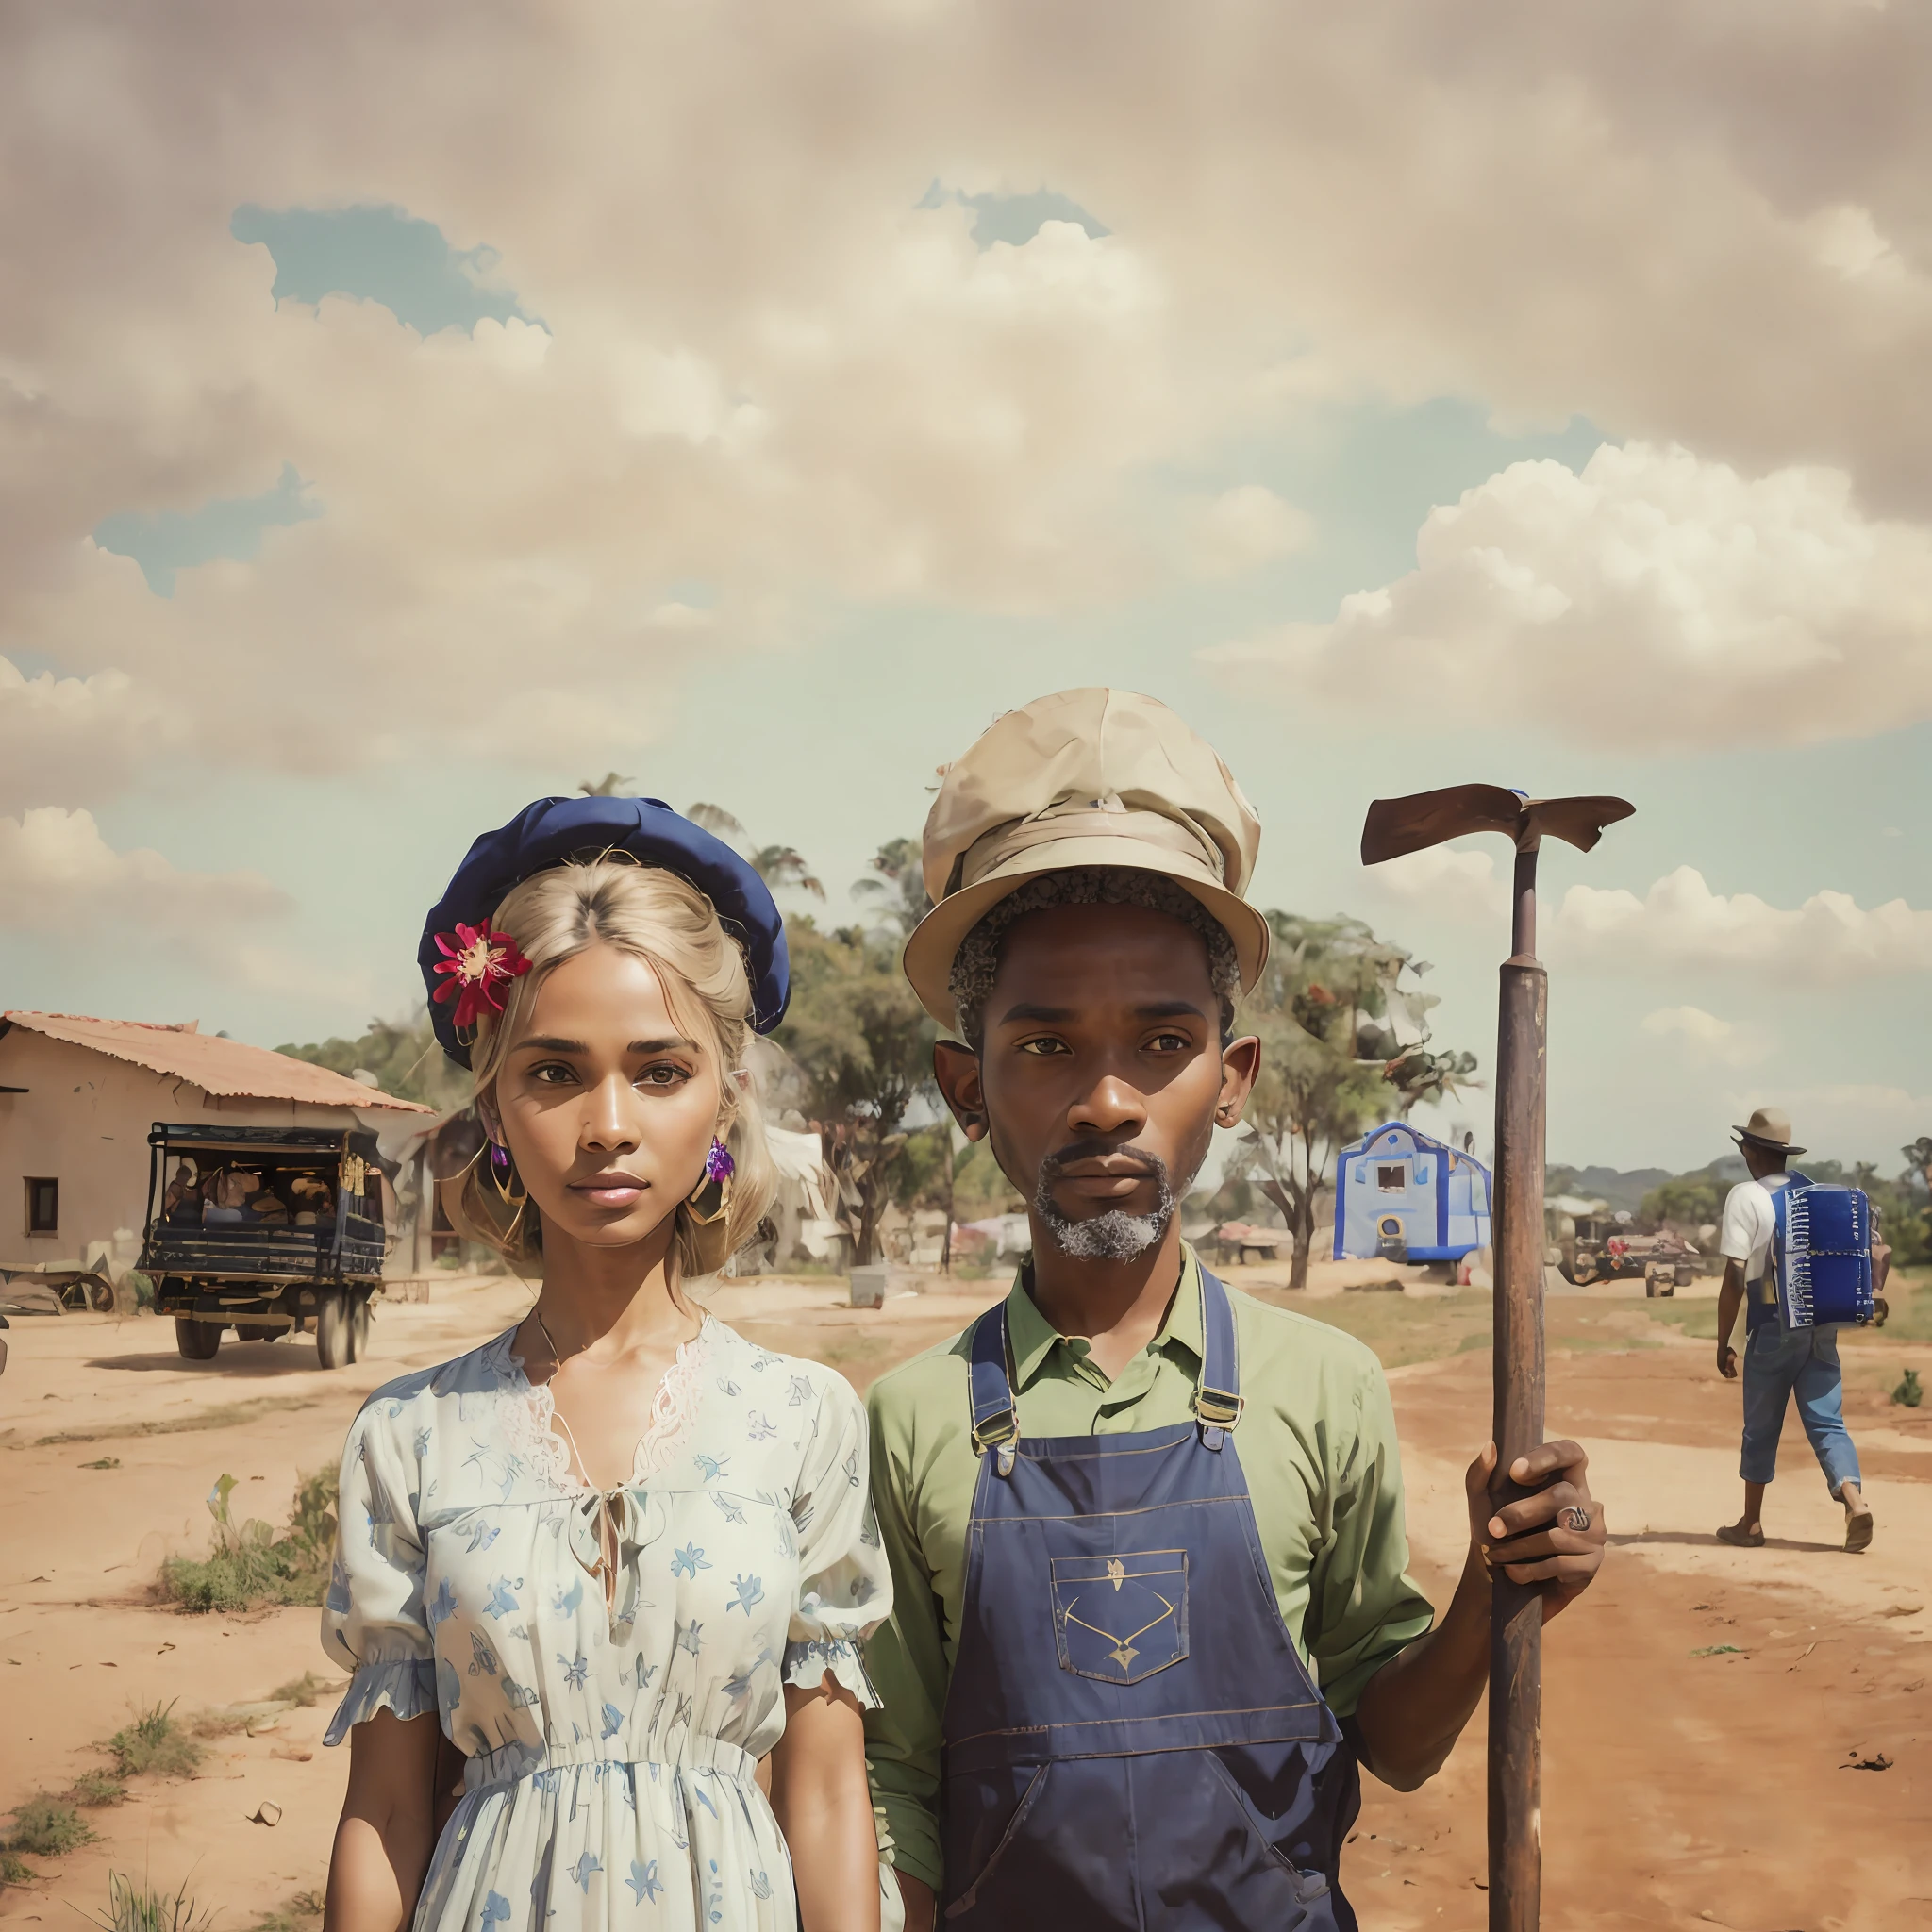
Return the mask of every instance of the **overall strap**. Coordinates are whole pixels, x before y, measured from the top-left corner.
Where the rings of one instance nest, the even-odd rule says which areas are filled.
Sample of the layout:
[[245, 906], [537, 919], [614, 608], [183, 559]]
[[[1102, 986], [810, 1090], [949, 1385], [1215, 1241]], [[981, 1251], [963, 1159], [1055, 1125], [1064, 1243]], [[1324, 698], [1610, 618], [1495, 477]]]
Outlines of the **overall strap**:
[[1240, 1390], [1238, 1356], [1233, 1310], [1224, 1287], [1205, 1266], [1198, 1269], [1201, 1289], [1204, 1344], [1202, 1378], [1193, 1402], [1205, 1448], [1219, 1453], [1228, 1431], [1238, 1424], [1244, 1405]]
[[1008, 1372], [1008, 1344], [1006, 1308], [1003, 1303], [981, 1317], [973, 1330], [970, 1375], [972, 1412], [972, 1441], [975, 1455], [996, 1448], [998, 1471], [1003, 1476], [1011, 1473], [1019, 1431], [1017, 1410]]

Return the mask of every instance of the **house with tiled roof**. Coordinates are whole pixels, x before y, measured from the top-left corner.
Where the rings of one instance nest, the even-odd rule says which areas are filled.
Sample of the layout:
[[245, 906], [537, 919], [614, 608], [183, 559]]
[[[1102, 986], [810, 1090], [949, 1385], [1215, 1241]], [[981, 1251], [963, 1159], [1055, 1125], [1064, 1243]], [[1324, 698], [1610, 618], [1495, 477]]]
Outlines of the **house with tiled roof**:
[[139, 1237], [147, 1212], [150, 1127], [160, 1122], [248, 1126], [381, 1130], [406, 1116], [429, 1110], [319, 1066], [218, 1035], [202, 1034], [196, 1022], [164, 1024], [20, 1010], [0, 1012], [0, 1270], [88, 1262], [120, 1235]]

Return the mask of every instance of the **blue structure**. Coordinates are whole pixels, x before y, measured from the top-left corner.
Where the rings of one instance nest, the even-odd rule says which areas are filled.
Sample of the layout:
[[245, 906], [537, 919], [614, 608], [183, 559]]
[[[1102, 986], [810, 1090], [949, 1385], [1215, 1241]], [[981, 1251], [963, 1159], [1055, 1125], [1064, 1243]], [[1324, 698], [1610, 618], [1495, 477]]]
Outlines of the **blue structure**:
[[1412, 1261], [1455, 1261], [1491, 1242], [1491, 1175], [1481, 1163], [1396, 1120], [1384, 1124], [1341, 1153], [1338, 1160], [1334, 1257], [1371, 1258], [1402, 1249]]

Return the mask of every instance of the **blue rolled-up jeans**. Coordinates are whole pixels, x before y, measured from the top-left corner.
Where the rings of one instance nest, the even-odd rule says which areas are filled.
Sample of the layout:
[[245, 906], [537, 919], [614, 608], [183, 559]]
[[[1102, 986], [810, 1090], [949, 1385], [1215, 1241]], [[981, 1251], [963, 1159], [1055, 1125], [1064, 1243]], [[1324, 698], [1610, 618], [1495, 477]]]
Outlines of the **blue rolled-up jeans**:
[[1786, 1331], [1774, 1319], [1761, 1324], [1748, 1335], [1742, 1364], [1743, 1427], [1740, 1475], [1747, 1483], [1769, 1484], [1774, 1477], [1777, 1448], [1789, 1400], [1795, 1394], [1800, 1419], [1835, 1499], [1845, 1481], [1861, 1482], [1857, 1453], [1842, 1418], [1842, 1388], [1836, 1325]]

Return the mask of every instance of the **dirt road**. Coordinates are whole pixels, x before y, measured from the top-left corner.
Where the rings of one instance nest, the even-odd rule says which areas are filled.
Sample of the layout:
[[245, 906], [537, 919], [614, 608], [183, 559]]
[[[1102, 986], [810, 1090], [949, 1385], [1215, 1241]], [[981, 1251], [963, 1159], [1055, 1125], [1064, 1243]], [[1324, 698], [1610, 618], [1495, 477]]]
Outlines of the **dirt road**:
[[[1550, 1418], [1588, 1445], [1616, 1547], [1602, 1585], [1550, 1630], [1545, 1652], [1545, 1925], [1555, 1928], [1731, 1926], [1742, 1932], [1895, 1932], [1932, 1925], [1932, 1411], [1879, 1407], [1876, 1355], [1847, 1378], [1880, 1534], [1869, 1557], [1840, 1555], [1841, 1521], [1793, 1428], [1772, 1497], [1765, 1551], [1718, 1546], [1709, 1530], [1736, 1513], [1736, 1393], [1709, 1373], [1709, 1343], [1651, 1320], [1641, 1302], [1553, 1307]], [[228, 1932], [263, 1924], [312, 1932], [345, 1762], [319, 1746], [340, 1677], [321, 1657], [312, 1608], [192, 1617], [154, 1603], [152, 1583], [163, 1556], [207, 1548], [206, 1494], [224, 1472], [237, 1476], [236, 1511], [282, 1524], [297, 1475], [331, 1461], [360, 1397], [393, 1374], [469, 1347], [517, 1318], [527, 1291], [500, 1281], [441, 1285], [430, 1304], [386, 1307], [364, 1363], [325, 1374], [307, 1341], [225, 1345], [214, 1365], [182, 1363], [162, 1324], [86, 1316], [15, 1324], [0, 1417], [0, 1810], [101, 1767], [94, 1744], [158, 1703], [214, 1732], [198, 1777], [134, 1780], [125, 1805], [83, 1812], [101, 1839], [58, 1857], [28, 1857], [38, 1880], [0, 1891], [0, 1922], [69, 1922], [104, 1905], [110, 1868], [189, 1889]], [[1462, 1548], [1461, 1465], [1488, 1430], [1486, 1311], [1467, 1296], [1431, 1303], [1399, 1295], [1308, 1302], [1368, 1337], [1391, 1359], [1419, 1574], [1441, 1602]], [[1442, 1774], [1415, 1795], [1370, 1785], [1343, 1878], [1367, 1928], [1479, 1927], [1485, 1924], [1481, 1714]], [[957, 1329], [999, 1291], [977, 1283], [863, 1314], [836, 1306], [837, 1283], [724, 1287], [717, 1312], [762, 1341], [830, 1360], [862, 1387], [886, 1364]], [[311, 1671], [328, 1683], [314, 1705], [240, 1714]]]

